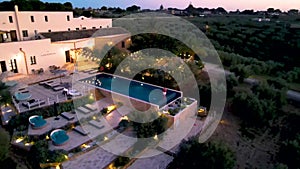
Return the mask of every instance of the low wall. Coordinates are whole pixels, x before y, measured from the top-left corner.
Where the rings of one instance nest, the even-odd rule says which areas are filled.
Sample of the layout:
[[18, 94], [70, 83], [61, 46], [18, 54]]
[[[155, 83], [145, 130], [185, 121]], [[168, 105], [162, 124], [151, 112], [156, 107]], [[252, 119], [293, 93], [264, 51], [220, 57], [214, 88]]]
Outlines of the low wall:
[[[174, 116], [170, 115], [166, 116], [169, 118], [169, 121], [172, 121], [174, 126], [172, 127], [177, 127], [180, 123], [188, 118], [195, 117], [196, 115], [196, 114], [198, 107], [197, 100], [196, 100], [191, 104], [189, 105]], [[168, 125], [170, 125], [169, 123]]]

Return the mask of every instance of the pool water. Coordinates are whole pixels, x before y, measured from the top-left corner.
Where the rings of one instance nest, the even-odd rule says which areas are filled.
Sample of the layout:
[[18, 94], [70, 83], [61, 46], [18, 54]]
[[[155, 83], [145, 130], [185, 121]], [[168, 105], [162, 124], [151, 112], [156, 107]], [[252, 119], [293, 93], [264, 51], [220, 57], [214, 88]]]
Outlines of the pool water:
[[42, 116], [32, 116], [29, 118], [29, 122], [33, 125], [34, 128], [40, 128], [46, 125], [47, 121], [46, 123], [46, 119], [45, 121]]
[[79, 81], [93, 85], [96, 87], [104, 89], [118, 93], [124, 95], [153, 104], [157, 105], [161, 107], [175, 100], [180, 97], [181, 97], [181, 92], [173, 90], [168, 89], [165, 96], [163, 93], [164, 88], [162, 87], [149, 84], [138, 81], [132, 80], [118, 76], [115, 76], [108, 74], [101, 73], [93, 77], [86, 78]]
[[29, 100], [27, 99], [31, 98], [31, 94], [30, 93], [26, 93], [16, 92], [14, 95], [17, 100], [20, 101]]
[[64, 130], [58, 129], [53, 131], [52, 131], [50, 135], [51, 140], [53, 141], [55, 145], [61, 145], [65, 143], [69, 140], [69, 137]]

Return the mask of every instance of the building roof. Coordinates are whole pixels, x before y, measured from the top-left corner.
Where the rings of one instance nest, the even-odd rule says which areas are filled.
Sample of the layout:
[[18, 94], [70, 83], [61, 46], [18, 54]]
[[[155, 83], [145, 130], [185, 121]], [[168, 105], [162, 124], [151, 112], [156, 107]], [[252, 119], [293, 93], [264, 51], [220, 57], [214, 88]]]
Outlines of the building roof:
[[109, 36], [123, 34], [128, 34], [130, 33], [126, 30], [122, 28], [118, 27], [113, 27], [109, 28], [94, 29], [82, 30], [66, 31], [54, 32], [50, 32], [40, 33], [40, 35], [42, 39], [46, 38], [50, 38], [51, 40], [51, 42], [64, 41], [80, 39], [88, 38], [92, 37]]

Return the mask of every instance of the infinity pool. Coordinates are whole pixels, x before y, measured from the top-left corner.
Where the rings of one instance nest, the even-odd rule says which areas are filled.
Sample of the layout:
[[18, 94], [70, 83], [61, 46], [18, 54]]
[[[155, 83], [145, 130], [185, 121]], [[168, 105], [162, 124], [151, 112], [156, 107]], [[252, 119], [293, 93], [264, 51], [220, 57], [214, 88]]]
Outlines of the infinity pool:
[[164, 88], [162, 87], [149, 84], [134, 80], [128, 79], [123, 77], [106, 74], [102, 73], [95, 76], [79, 80], [81, 81], [81, 82], [89, 84], [95, 86], [95, 87], [107, 90], [133, 98], [139, 100], [149, 103], [154, 104], [159, 106], [159, 108], [160, 108], [182, 96], [181, 92], [175, 90], [167, 89], [166, 94], [165, 96], [163, 93]]

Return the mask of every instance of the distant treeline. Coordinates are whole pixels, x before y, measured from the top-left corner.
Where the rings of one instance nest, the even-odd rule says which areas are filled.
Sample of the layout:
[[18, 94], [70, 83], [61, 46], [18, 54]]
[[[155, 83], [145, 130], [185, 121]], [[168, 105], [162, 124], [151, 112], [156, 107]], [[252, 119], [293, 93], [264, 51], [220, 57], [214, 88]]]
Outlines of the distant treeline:
[[18, 5], [19, 10], [24, 11], [72, 11], [73, 9], [72, 3], [68, 2], [62, 3], [51, 3], [45, 2], [45, 3], [38, 0], [12, 0], [10, 1], [5, 1], [0, 3], [0, 11], [14, 11], [14, 6], [17, 5]]
[[187, 19], [200, 28], [205, 28], [206, 24], [209, 28], [205, 30], [207, 36], [211, 41], [217, 50], [238, 54], [250, 58], [255, 58], [262, 61], [272, 60], [283, 64], [283, 70], [289, 71], [295, 67], [299, 66], [300, 61], [298, 55], [300, 47], [300, 31], [295, 29], [291, 29], [289, 25], [298, 22], [299, 17], [283, 16], [276, 19], [273, 19], [269, 22], [260, 22], [254, 21], [252, 16], [237, 17], [231, 16], [233, 17], [225, 17], [193, 18]]

